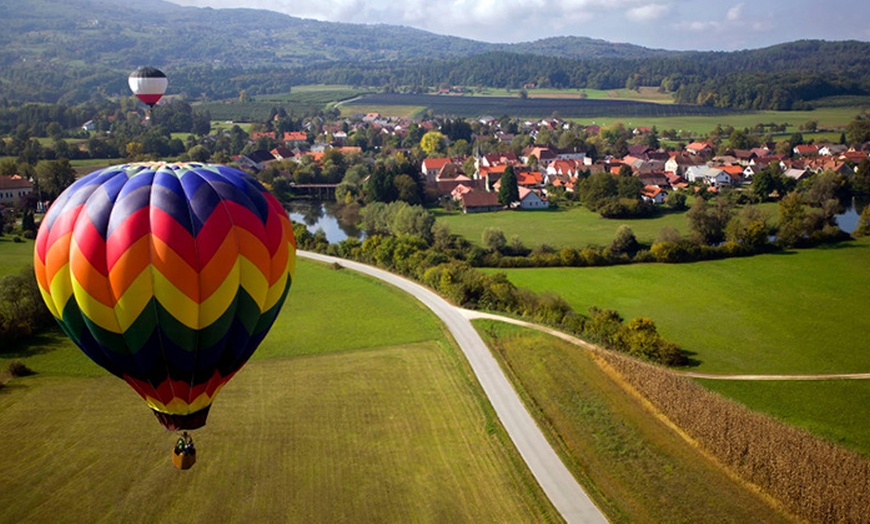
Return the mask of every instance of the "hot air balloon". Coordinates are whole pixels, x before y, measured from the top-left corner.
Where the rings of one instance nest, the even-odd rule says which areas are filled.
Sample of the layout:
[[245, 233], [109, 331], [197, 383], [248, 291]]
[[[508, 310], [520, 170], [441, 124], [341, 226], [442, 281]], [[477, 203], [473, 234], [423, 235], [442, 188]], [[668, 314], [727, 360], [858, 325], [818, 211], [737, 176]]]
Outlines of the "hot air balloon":
[[155, 68], [154, 67], [141, 67], [132, 72], [128, 78], [129, 87], [136, 97], [153, 109], [154, 105], [158, 102], [165, 92], [168, 85], [168, 80], [165, 74], [161, 71]]
[[289, 217], [278, 201], [253, 176], [223, 165], [153, 162], [118, 165], [93, 172], [74, 182], [52, 205], [39, 228], [34, 253], [35, 270], [42, 297], [66, 334], [96, 363], [127, 382], [146, 402], [163, 426], [173, 431], [203, 427], [215, 396], [250, 357], [273, 324], [291, 286], [295, 268], [295, 240]]

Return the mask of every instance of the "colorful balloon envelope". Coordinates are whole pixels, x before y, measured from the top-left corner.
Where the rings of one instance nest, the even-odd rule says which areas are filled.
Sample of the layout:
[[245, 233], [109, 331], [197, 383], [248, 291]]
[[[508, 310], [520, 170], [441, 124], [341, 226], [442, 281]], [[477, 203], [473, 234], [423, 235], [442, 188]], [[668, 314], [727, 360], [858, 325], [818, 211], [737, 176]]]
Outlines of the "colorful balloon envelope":
[[77, 180], [52, 205], [41, 224], [36, 241], [34, 259], [36, 276], [45, 302], [67, 335], [96, 363], [127, 382], [146, 401], [166, 429], [195, 429], [204, 425], [215, 395], [251, 356], [272, 326], [292, 284], [295, 267], [295, 241], [289, 217], [278, 201], [252, 176], [227, 166], [190, 163], [137, 163], [108, 167]]

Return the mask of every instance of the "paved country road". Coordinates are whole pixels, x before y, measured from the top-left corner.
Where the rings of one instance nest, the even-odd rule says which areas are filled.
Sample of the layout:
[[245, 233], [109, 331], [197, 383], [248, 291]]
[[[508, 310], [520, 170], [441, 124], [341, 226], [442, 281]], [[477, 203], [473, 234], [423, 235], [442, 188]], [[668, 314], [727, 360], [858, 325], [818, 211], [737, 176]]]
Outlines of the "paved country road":
[[411, 294], [436, 314], [447, 327], [466, 357], [497, 415], [529, 468], [552, 503], [568, 523], [593, 523], [608, 522], [561, 461], [542, 433], [505, 376], [494, 358], [461, 309], [452, 305], [432, 291], [415, 282], [377, 268], [352, 261], [305, 251], [297, 251], [298, 256], [329, 263], [337, 263], [346, 268], [372, 276], [395, 286]]

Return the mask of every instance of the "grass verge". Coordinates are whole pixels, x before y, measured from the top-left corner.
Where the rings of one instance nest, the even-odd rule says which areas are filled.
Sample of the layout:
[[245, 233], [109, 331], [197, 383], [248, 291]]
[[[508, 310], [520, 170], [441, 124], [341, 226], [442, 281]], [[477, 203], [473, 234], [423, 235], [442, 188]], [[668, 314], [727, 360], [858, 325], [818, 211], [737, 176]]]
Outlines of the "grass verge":
[[601, 370], [589, 353], [554, 337], [515, 326], [491, 321], [474, 321], [476, 326], [506, 371], [525, 402], [571, 470], [612, 522], [711, 522], [722, 521], [745, 522], [774, 522], [788, 520], [761, 497], [729, 476], [647, 410]]

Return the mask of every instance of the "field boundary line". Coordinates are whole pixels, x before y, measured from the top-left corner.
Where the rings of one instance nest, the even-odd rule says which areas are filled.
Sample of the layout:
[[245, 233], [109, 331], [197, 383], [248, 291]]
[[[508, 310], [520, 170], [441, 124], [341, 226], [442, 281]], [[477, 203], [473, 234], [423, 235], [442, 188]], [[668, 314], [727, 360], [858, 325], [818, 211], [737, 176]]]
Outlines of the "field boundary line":
[[[669, 369], [674, 374], [688, 378], [712, 380], [751, 381], [814, 381], [837, 380], [870, 380], [870, 373], [805, 374], [721, 374], [684, 371]], [[471, 310], [461, 308], [457, 308], [463, 316], [469, 319], [486, 319], [505, 322], [526, 327], [547, 333], [589, 350], [598, 352], [607, 351], [599, 346], [552, 328], [502, 315]]]

